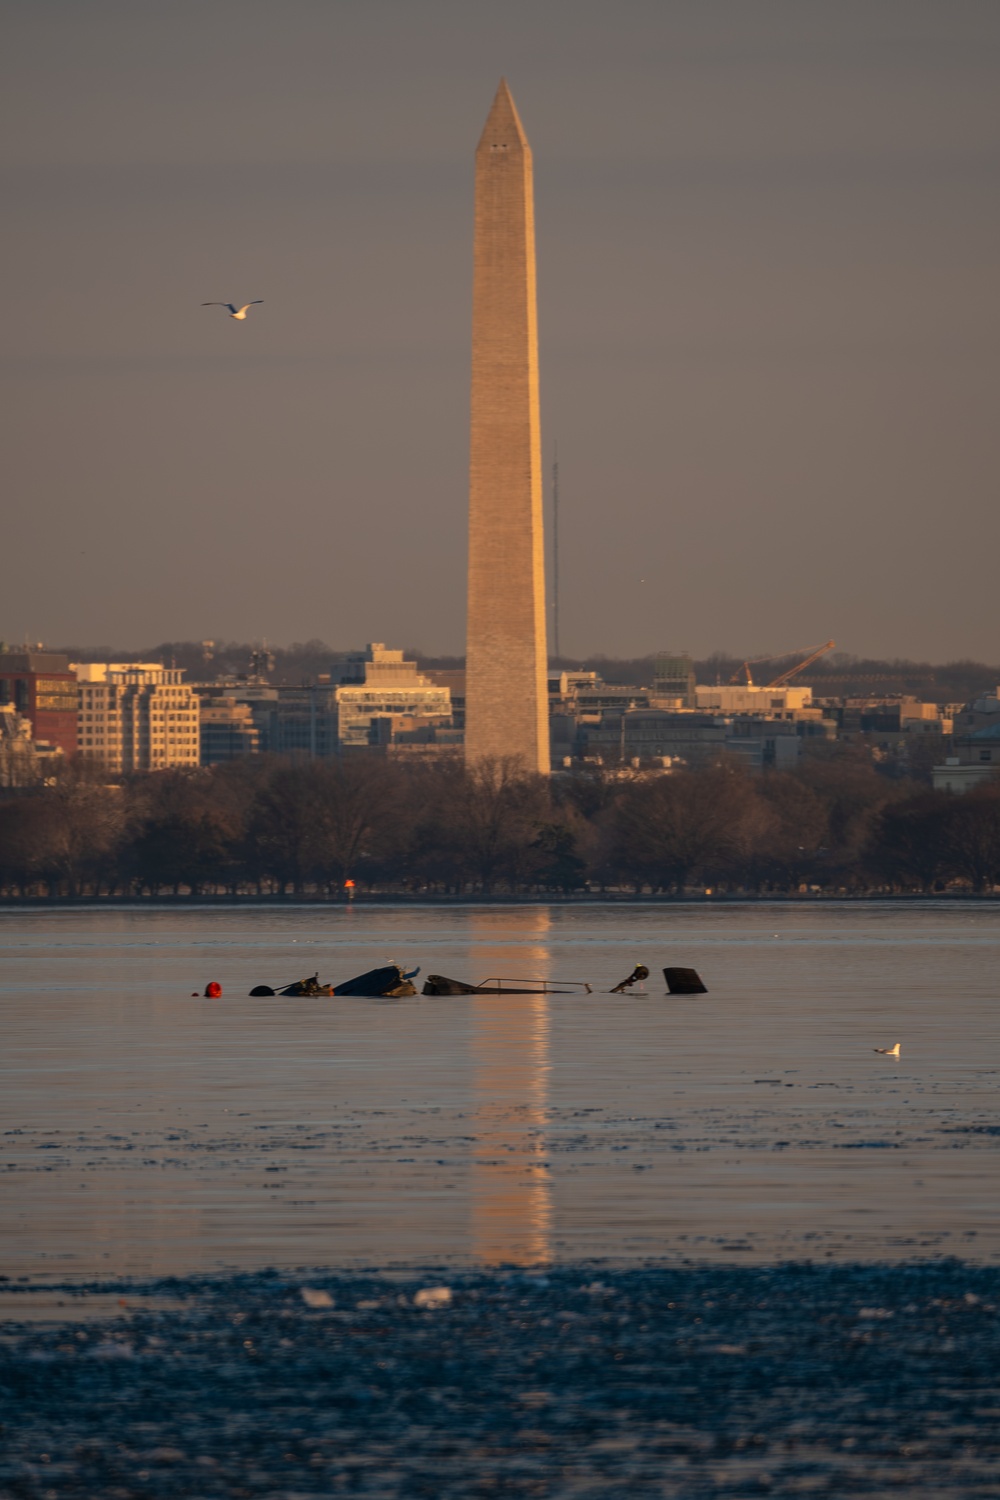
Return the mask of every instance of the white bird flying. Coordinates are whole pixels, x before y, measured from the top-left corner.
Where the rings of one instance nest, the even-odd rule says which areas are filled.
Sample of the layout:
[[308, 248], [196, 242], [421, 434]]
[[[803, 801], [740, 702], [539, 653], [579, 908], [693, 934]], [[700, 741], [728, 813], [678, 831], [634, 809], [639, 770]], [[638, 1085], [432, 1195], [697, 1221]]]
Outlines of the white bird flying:
[[233, 304], [229, 302], [208, 302], [201, 304], [204, 306], [212, 306], [217, 305], [227, 308], [231, 317], [238, 320], [245, 320], [250, 306], [261, 304], [264, 299], [254, 299], [256, 300], [238, 308]]
[[898, 1041], [892, 1048], [877, 1048], [872, 1050], [879, 1054], [898, 1058], [900, 1055], [900, 1048], [901, 1044]]

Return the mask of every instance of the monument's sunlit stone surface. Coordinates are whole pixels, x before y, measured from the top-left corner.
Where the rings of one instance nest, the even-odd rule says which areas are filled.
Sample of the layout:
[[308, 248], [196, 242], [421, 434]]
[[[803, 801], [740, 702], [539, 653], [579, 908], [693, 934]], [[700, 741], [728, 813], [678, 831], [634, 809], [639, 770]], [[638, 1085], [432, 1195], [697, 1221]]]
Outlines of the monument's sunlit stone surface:
[[506, 82], [501, 81], [476, 153], [466, 718], [466, 760], [517, 755], [529, 770], [549, 773], [549, 748], [547, 708], [544, 563], [533, 194], [531, 152]]

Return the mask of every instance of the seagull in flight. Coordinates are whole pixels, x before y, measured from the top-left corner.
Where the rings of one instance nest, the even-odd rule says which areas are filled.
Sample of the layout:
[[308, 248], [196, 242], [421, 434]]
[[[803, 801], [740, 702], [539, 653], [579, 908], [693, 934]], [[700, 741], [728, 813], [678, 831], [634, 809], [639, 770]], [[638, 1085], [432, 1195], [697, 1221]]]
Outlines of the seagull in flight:
[[898, 1058], [900, 1055], [900, 1049], [901, 1045], [898, 1041], [892, 1048], [877, 1048], [873, 1049], [876, 1053], [887, 1056]]
[[264, 299], [254, 299], [256, 300], [238, 308], [230, 302], [206, 302], [201, 305], [206, 306], [213, 306], [217, 305], [227, 308], [231, 317], [237, 320], [246, 320], [249, 308], [254, 305], [258, 305], [262, 303]]

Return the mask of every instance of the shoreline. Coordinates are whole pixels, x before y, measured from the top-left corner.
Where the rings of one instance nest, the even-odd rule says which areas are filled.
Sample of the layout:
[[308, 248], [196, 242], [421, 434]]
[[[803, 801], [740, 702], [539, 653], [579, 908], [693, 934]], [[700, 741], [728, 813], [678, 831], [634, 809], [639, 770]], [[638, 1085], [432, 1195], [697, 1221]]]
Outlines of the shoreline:
[[564, 894], [510, 893], [451, 895], [392, 893], [358, 894], [352, 899], [315, 895], [200, 895], [114, 896], [0, 897], [0, 912], [24, 910], [141, 908], [165, 908], [172, 909], [266, 907], [322, 907], [347, 910], [359, 907], [578, 906], [698, 906], [702, 907], [779, 905], [816, 906], [875, 904], [925, 905], [960, 904], [1000, 904], [1000, 889], [989, 892], [890, 893], [884, 892], [838, 894], [772, 893], [761, 895], [744, 893], [668, 895], [609, 893]]

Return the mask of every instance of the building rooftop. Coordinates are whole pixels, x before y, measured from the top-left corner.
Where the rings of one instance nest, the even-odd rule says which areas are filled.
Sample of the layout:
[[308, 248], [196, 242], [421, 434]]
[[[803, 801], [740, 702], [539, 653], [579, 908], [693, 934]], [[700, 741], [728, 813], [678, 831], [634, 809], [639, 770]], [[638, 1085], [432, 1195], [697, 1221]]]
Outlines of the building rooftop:
[[75, 663], [70, 667], [81, 684], [125, 683], [146, 683], [162, 681], [172, 683], [182, 682], [183, 669], [165, 667], [159, 662], [131, 662], [127, 663]]
[[431, 686], [430, 680], [418, 673], [416, 660], [405, 660], [403, 650], [387, 649], [383, 643], [375, 642], [367, 645], [363, 651], [345, 652], [333, 659], [331, 677], [334, 684], [347, 686], [364, 684], [378, 687], [395, 686]]
[[68, 655], [50, 652], [27, 651], [29, 652], [0, 652], [0, 673], [51, 674], [67, 673], [71, 671]]

